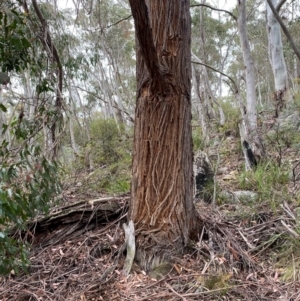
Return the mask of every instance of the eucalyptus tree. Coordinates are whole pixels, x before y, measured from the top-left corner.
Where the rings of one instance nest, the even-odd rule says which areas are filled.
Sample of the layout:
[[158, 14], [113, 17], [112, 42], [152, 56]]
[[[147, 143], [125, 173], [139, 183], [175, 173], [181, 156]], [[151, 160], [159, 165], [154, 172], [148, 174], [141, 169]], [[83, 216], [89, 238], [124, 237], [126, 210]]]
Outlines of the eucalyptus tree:
[[[267, 9], [275, 25], [276, 23], [276, 28], [280, 26], [279, 32], [283, 31], [284, 35], [282, 37], [284, 59], [287, 66], [287, 71], [289, 79], [290, 79], [289, 84], [293, 83], [294, 92], [299, 91], [299, 84], [300, 56], [299, 37], [298, 33], [299, 31], [299, 17], [300, 19], [299, 3], [295, 1], [281, 1], [277, 2], [272, 0], [266, 0]], [[291, 100], [293, 91], [289, 91], [292, 93], [287, 93], [284, 89], [276, 89], [276, 81], [279, 88], [280, 88], [280, 76], [282, 79], [282, 72], [279, 68], [278, 75], [274, 73], [275, 85], [274, 97], [275, 101], [278, 99], [278, 103], [284, 104], [286, 100]], [[278, 48], [280, 49], [279, 33], [277, 33], [277, 40], [275, 34], [273, 38]], [[271, 25], [268, 28], [271, 33]], [[286, 47], [289, 43], [290, 47]], [[287, 87], [290, 88], [291, 84]], [[279, 54], [280, 50], [278, 50]]]
[[238, 0], [238, 10], [239, 14], [238, 19], [238, 27], [241, 46], [245, 68], [246, 78], [246, 105], [241, 107], [241, 110], [243, 119], [240, 125], [240, 131], [244, 153], [246, 161], [246, 168], [249, 169], [256, 165], [259, 159], [263, 159], [265, 156], [265, 152], [258, 129], [257, 122], [257, 109], [255, 75], [254, 63], [252, 58], [250, 45], [249, 43], [246, 25], [246, 0]]
[[[9, 229], [13, 224], [19, 229], [23, 228], [28, 219], [33, 217], [41, 211], [47, 210], [50, 201], [54, 199], [59, 190], [59, 177], [57, 176], [58, 166], [55, 161], [50, 161], [45, 156], [39, 142], [44, 124], [53, 117], [49, 111], [44, 99], [35, 98], [35, 110], [28, 110], [28, 104], [32, 104], [33, 90], [42, 92], [51, 92], [51, 87], [46, 85], [41, 81], [37, 80], [33, 89], [30, 82], [30, 74], [41, 70], [45, 60], [37, 61], [37, 54], [39, 50], [35, 43], [35, 33], [32, 29], [29, 16], [16, 1], [0, 2], [0, 60], [1, 72], [10, 74], [12, 85], [3, 93], [0, 106], [1, 114], [1, 125], [0, 154], [1, 158], [0, 167], [0, 197], [1, 201], [0, 230], [0, 274], [9, 272], [13, 269], [17, 271], [28, 264], [26, 244], [9, 236]], [[23, 82], [25, 87], [23, 96], [21, 93]], [[18, 90], [14, 88], [15, 82], [19, 84]], [[0, 87], [2, 88], [3, 80]]]
[[[273, 72], [275, 86], [275, 90], [273, 96], [275, 103], [275, 116], [277, 116], [284, 106], [288, 96], [288, 73], [285, 60], [283, 51], [283, 47], [281, 35], [281, 28], [274, 14], [267, 1], [266, 0], [267, 31], [268, 35], [269, 47], [269, 57]], [[275, 8], [277, 4], [277, 0], [270, 0]]]
[[201, 226], [193, 204], [193, 185], [191, 119], [191, 93], [190, 89], [191, 69], [191, 28], [189, 8], [189, 0], [178, 1], [170, 0], [160, 1], [130, 0], [131, 9], [135, 24], [137, 47], [137, 99], [135, 119], [134, 144], [132, 171], [131, 199], [128, 219], [133, 220], [136, 230], [137, 251], [136, 258], [142, 267], [147, 270], [172, 254], [179, 253], [191, 238], [196, 238]]
[[297, 46], [294, 40], [294, 39], [290, 33], [290, 32], [284, 23], [278, 12], [283, 4], [287, 1], [285, 0], [283, 0], [278, 3], [277, 7], [276, 7], [272, 4], [274, 3], [273, 0], [266, 0], [268, 4], [274, 15], [281, 27], [283, 32], [285, 35], [291, 47], [298, 58], [300, 61], [300, 50]]
[[249, 42], [250, 46], [252, 50], [251, 53], [253, 60], [255, 72], [255, 84], [257, 100], [257, 111], [267, 110], [271, 112], [273, 109], [273, 100], [271, 96], [272, 87], [273, 87], [272, 77], [269, 76], [272, 71], [268, 55], [268, 38], [266, 34], [266, 21], [264, 1], [246, 1], [247, 21], [247, 30]]
[[[300, 61], [299, 57], [295, 54], [293, 50], [286, 49], [285, 52], [286, 61], [288, 66], [288, 69], [291, 70], [290, 75], [292, 85], [294, 94], [299, 93], [300, 91]], [[288, 6], [288, 8], [291, 8], [289, 21], [288, 22], [289, 26], [289, 30], [291, 34], [294, 38], [296, 44], [300, 46], [300, 38], [298, 34], [298, 33], [300, 29], [300, 5], [297, 1], [292, 1], [291, 5]]]
[[[239, 34], [239, 38], [241, 47], [244, 67], [246, 76], [246, 99], [245, 106], [242, 100], [240, 92], [234, 88], [234, 92], [237, 93], [236, 97], [241, 108], [242, 118], [243, 122], [241, 123], [240, 130], [244, 154], [245, 154], [246, 166], [249, 169], [253, 163], [250, 162], [248, 154], [254, 154], [256, 158], [264, 158], [264, 149], [257, 126], [257, 108], [256, 93], [255, 70], [254, 63], [252, 57], [247, 31], [246, 10], [246, 0], [239, 0], [237, 6], [238, 10], [233, 13], [227, 10], [217, 8], [204, 3], [195, 5], [194, 6], [206, 7], [208, 9], [220, 12], [225, 13], [237, 22], [237, 26]], [[231, 51], [227, 49], [227, 56], [229, 51], [231, 52], [231, 56], [235, 54], [239, 60], [238, 54], [240, 51], [237, 46], [233, 46]], [[238, 63], [236, 67], [240, 74], [245, 72], [240, 70], [240, 64]], [[206, 65], [196, 58], [195, 62], [199, 64]], [[221, 69], [218, 74], [224, 74]], [[226, 26], [230, 26], [230, 22], [227, 22]], [[234, 13], [239, 13], [237, 18]], [[210, 68], [216, 70], [212, 65]], [[224, 63], [220, 65], [224, 68]], [[236, 82], [233, 86], [237, 87]], [[234, 37], [230, 41], [234, 41]], [[235, 78], [237, 72], [235, 70]], [[231, 63], [232, 65], [237, 63]]]
[[[200, 106], [202, 106], [204, 115], [199, 117], [203, 129], [204, 129], [203, 120], [217, 117], [218, 121], [223, 126], [225, 122], [225, 116], [222, 107], [219, 102], [219, 100], [222, 96], [222, 83], [220, 75], [213, 72], [205, 66], [209, 65], [221, 71], [224, 71], [226, 61], [228, 60], [228, 53], [232, 45], [229, 39], [230, 35], [228, 33], [230, 26], [227, 18], [215, 18], [212, 14], [212, 10], [206, 5], [206, 1], [201, 1], [200, 5], [195, 1], [193, 1], [191, 6], [192, 26], [192, 51], [193, 49], [192, 61], [196, 61], [204, 64], [202, 66], [196, 65], [192, 68], [195, 70], [195, 80], [193, 84], [200, 83], [199, 89], [195, 86], [195, 92], [202, 103], [201, 104], [195, 103], [201, 112]], [[219, 114], [214, 111], [218, 110]], [[205, 127], [209, 127], [208, 123]]]
[[[52, 38], [50, 25], [44, 14], [50, 12], [53, 6], [45, 4], [45, 5], [38, 4], [36, 0], [33, 0], [28, 4], [26, 0], [22, 2], [24, 10], [28, 17], [29, 21], [36, 32], [34, 34], [41, 44], [43, 48], [43, 53], [47, 55], [48, 63], [50, 67], [48, 71], [49, 78], [44, 77], [44, 82], [39, 85], [38, 90], [38, 95], [43, 94], [53, 89], [53, 95], [48, 95], [48, 101], [52, 109], [52, 121], [48, 123], [47, 127], [44, 125], [44, 134], [45, 147], [51, 159], [56, 159], [58, 152], [58, 138], [61, 132], [63, 119], [62, 111], [63, 101], [62, 93], [63, 85], [63, 67], [61, 62], [60, 55]], [[47, 88], [53, 86], [49, 89]]]
[[130, 17], [130, 10], [127, 1], [120, 1], [118, 4], [110, 1], [97, 2], [91, 3], [92, 7], [88, 16], [83, 8], [78, 11], [77, 24], [82, 33], [82, 44], [85, 49], [85, 59], [84, 67], [90, 83], [85, 89], [85, 93], [92, 95], [97, 95], [97, 100], [101, 108], [102, 112], [105, 116], [115, 118], [116, 122], [124, 122], [131, 121], [134, 109], [134, 98], [135, 86], [134, 79], [135, 75], [134, 62], [134, 34], [133, 27], [128, 17]]

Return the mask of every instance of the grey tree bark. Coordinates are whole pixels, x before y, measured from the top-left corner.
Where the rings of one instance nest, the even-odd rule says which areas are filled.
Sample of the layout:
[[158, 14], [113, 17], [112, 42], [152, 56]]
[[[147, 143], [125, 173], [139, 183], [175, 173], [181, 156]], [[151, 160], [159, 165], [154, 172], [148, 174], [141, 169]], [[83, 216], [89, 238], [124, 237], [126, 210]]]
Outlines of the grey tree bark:
[[207, 144], [209, 139], [207, 126], [204, 111], [203, 105], [199, 94], [199, 85], [196, 78], [196, 72], [195, 67], [196, 66], [192, 65], [192, 81], [195, 95], [197, 112], [198, 114], [198, 118], [200, 122], [202, 132], [203, 140], [205, 145]]
[[[271, 64], [273, 72], [275, 86], [275, 90], [273, 96], [275, 104], [275, 116], [277, 116], [284, 106], [287, 100], [288, 96], [288, 74], [284, 56], [283, 53], [283, 47], [281, 33], [281, 27], [273, 13], [266, 0], [267, 16], [267, 29], [269, 48], [269, 57]], [[275, 8], [277, 4], [277, 0], [270, 0]]]
[[246, 164], [246, 169], [251, 169], [255, 165], [253, 161], [255, 161], [250, 159], [249, 153], [252, 153], [255, 159], [256, 163], [261, 159], [265, 157], [265, 153], [263, 145], [258, 131], [257, 122], [257, 109], [256, 107], [257, 103], [256, 99], [255, 78], [255, 71], [249, 42], [247, 33], [246, 22], [246, 0], [238, 0], [238, 9], [239, 13], [238, 22], [238, 27], [241, 46], [243, 55], [243, 59], [245, 67], [246, 79], [246, 105], [241, 104], [242, 121], [240, 125], [240, 131], [245, 158]]

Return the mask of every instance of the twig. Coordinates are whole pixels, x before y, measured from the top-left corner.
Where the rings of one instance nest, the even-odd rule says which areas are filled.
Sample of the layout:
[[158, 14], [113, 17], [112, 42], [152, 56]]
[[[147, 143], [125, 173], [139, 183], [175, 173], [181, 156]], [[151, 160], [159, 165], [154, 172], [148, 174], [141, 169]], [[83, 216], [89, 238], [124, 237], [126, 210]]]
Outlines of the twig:
[[256, 247], [254, 246], [250, 243], [239, 229], [238, 230], [238, 231], [241, 236], [246, 243], [250, 249], [254, 249]]
[[221, 71], [214, 68], [213, 67], [203, 63], [200, 61], [193, 61], [190, 63], [201, 65], [206, 67], [226, 77], [233, 83], [234, 87], [235, 88], [234, 93], [237, 94], [239, 90], [237, 85], [235, 81], [234, 82], [233, 78]]
[[232, 286], [228, 286], [221, 288], [210, 290], [194, 293], [183, 294], [182, 297], [189, 297], [202, 295], [207, 294], [213, 294], [213, 293], [222, 291], [227, 290], [232, 288], [243, 287], [244, 287], [244, 284], [240, 285]]
[[186, 301], [188, 300], [174, 290], [171, 286], [171, 284], [170, 286], [167, 282], [166, 287], [168, 288], [176, 295], [182, 299], [182, 301]]
[[295, 171], [299, 164], [300, 164], [300, 160], [293, 168], [293, 177], [294, 187], [296, 185], [296, 181], [299, 175], [298, 173], [296, 176], [296, 171]]
[[281, 219], [281, 223], [288, 231], [289, 232], [294, 236], [297, 238], [299, 238], [300, 236], [298, 233], [297, 233], [292, 229], [282, 220]]
[[293, 220], [297, 220], [296, 219], [295, 215], [294, 215], [286, 202], [282, 203], [284, 204], [280, 204], [280, 206]]
[[106, 278], [108, 275], [109, 274], [117, 267], [120, 257], [120, 256], [124, 251], [126, 247], [126, 243], [125, 242], [119, 250], [115, 263], [111, 266], [105, 270], [101, 277], [100, 276], [99, 282], [102, 284], [106, 283], [106, 281], [102, 282], [102, 280]]
[[109, 28], [118, 24], [126, 20], [127, 20], [133, 16], [131, 15], [128, 16], [114, 23], [107, 26], [106, 29], [110, 29]]

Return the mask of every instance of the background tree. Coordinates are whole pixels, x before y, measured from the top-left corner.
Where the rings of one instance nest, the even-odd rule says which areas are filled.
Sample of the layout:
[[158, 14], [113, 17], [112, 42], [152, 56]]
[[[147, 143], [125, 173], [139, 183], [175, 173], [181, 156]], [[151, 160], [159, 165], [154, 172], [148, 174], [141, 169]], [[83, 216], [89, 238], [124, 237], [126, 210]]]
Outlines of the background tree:
[[[275, 106], [275, 115], [278, 116], [278, 114], [283, 108], [287, 100], [288, 94], [288, 74], [283, 52], [283, 48], [281, 34], [281, 28], [268, 3], [266, 3], [267, 28], [269, 47], [269, 57], [270, 61], [273, 71], [275, 86], [274, 96]], [[272, 0], [272, 5], [276, 8], [277, 0]]]
[[265, 155], [265, 152], [258, 129], [257, 122], [257, 107], [256, 94], [255, 73], [254, 64], [251, 53], [246, 26], [246, 0], [240, 0], [238, 3], [239, 18], [238, 16], [238, 25], [241, 47], [243, 55], [246, 77], [246, 105], [240, 104], [243, 119], [240, 128], [240, 132], [246, 163], [246, 168], [249, 169], [258, 163], [258, 159], [263, 159]]
[[[39, 140], [45, 121], [50, 120], [54, 116], [48, 111], [47, 100], [41, 97], [34, 98], [31, 88], [30, 75], [37, 80], [35, 89], [51, 94], [52, 87], [39, 80], [34, 76], [41, 70], [35, 60], [38, 49], [33, 42], [33, 36], [27, 15], [13, 0], [0, 4], [0, 55], [1, 73], [9, 73], [11, 78], [20, 83], [18, 92], [10, 91], [2, 94], [5, 82], [1, 82], [0, 88], [1, 106], [0, 104], [1, 116], [0, 162], [0, 274], [9, 273], [12, 269], [16, 271], [27, 266], [27, 245], [20, 240], [16, 240], [9, 235], [12, 224], [19, 230], [24, 228], [28, 219], [32, 218], [39, 213], [47, 210], [60, 189], [58, 166], [57, 162], [51, 162], [47, 158]], [[24, 86], [24, 95], [19, 93]]]

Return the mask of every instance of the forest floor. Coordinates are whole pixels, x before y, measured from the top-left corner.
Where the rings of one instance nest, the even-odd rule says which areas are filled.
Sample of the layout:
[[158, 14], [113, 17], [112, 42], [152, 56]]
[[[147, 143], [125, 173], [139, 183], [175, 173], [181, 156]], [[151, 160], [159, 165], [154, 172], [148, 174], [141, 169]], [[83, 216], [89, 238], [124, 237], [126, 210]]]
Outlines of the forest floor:
[[[129, 198], [128, 194], [120, 196], [108, 196], [85, 192], [84, 186], [69, 183], [63, 193], [63, 205], [52, 208], [49, 217], [43, 217], [31, 224], [28, 231], [19, 236], [32, 242], [30, 257], [31, 265], [26, 273], [16, 275], [12, 272], [9, 276], [0, 278], [0, 301], [79, 300], [171, 300], [175, 301], [210, 300], [270, 300], [293, 301], [300, 300], [300, 233], [298, 205], [299, 199], [299, 181], [291, 181], [274, 189], [275, 195], [270, 195], [272, 201], [262, 198], [258, 201], [246, 202], [237, 199], [225, 200], [217, 195], [216, 204], [197, 203], [196, 208], [200, 214], [207, 238], [202, 237], [180, 258], [174, 260], [173, 269], [166, 274], [157, 275], [147, 274], [134, 265], [130, 275], [125, 277], [122, 272], [124, 261], [124, 235], [122, 225], [125, 221]], [[230, 136], [223, 140], [223, 144], [215, 159], [221, 172], [216, 173], [218, 191], [232, 192], [238, 189], [238, 174], [242, 167], [243, 157], [231, 139], [239, 140]], [[298, 154], [286, 149], [287, 154], [280, 154], [295, 166]]]

